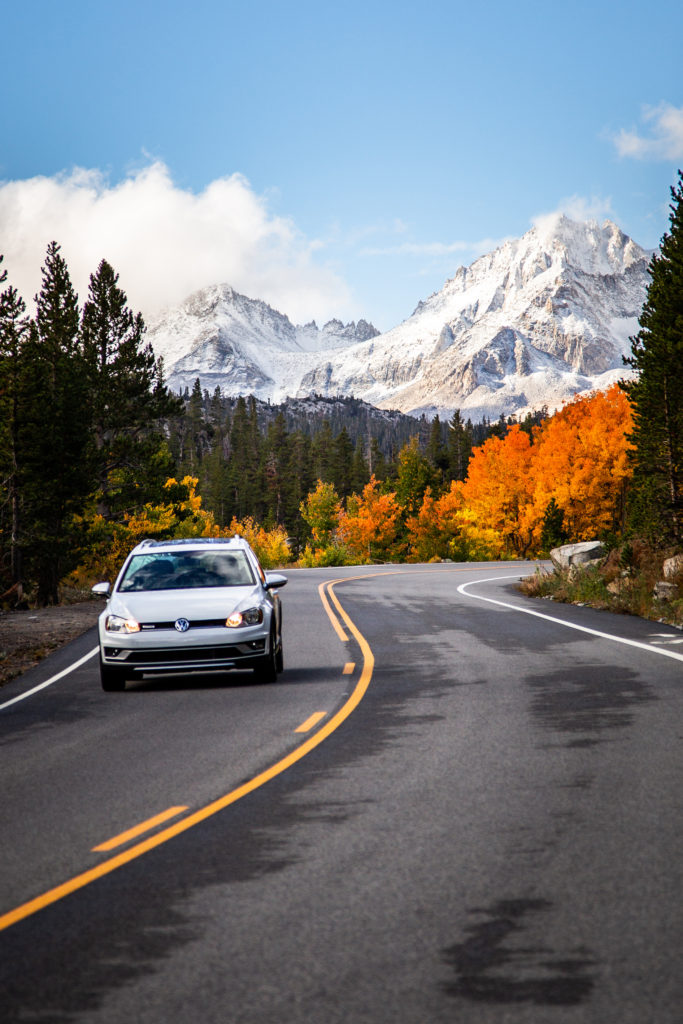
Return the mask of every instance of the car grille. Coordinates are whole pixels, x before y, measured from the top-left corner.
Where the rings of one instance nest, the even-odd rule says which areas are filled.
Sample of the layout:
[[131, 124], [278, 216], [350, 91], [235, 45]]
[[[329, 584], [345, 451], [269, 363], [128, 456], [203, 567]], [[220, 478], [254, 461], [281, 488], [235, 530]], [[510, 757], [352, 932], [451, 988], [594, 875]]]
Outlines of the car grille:
[[[213, 628], [226, 627], [226, 617], [220, 619], [198, 620], [189, 620], [189, 629], [204, 628]], [[145, 623], [140, 624], [142, 630], [148, 631], [155, 630], [170, 630], [175, 628], [175, 620], [173, 621]]]

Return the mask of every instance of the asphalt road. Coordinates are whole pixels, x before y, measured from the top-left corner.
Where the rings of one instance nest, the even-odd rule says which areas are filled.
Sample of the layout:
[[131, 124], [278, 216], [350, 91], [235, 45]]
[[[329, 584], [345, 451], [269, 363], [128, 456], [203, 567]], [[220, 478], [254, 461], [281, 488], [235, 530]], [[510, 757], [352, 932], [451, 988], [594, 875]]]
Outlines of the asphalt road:
[[[92, 632], [0, 691], [1, 824], [0, 919], [0, 1021], [45, 1023], [342, 1024], [473, 1022], [484, 1024], [678, 1024], [683, 1018], [682, 827], [683, 633], [655, 623], [523, 598], [516, 589], [523, 563], [294, 570], [284, 591], [285, 672], [273, 686], [254, 685], [248, 675], [144, 679], [116, 695], [100, 691]], [[84, 663], [50, 683], [50, 679], [82, 658]]]

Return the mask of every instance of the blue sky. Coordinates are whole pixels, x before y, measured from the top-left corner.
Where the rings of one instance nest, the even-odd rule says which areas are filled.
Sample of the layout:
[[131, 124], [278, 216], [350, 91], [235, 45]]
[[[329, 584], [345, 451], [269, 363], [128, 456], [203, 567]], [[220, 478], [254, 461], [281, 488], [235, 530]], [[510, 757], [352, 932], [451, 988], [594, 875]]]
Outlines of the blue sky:
[[0, 244], [10, 276], [28, 300], [38, 288], [46, 242], [60, 241], [80, 294], [101, 256], [112, 261], [133, 304], [147, 315], [203, 285], [225, 280], [247, 294], [270, 302], [293, 319], [366, 318], [383, 330], [395, 326], [462, 265], [504, 240], [527, 232], [536, 217], [561, 209], [577, 217], [612, 218], [642, 246], [655, 248], [668, 225], [669, 190], [683, 161], [683, 7], [669, 0], [641, 3], [576, 0], [567, 6], [528, 2], [348, 2], [333, 6], [310, 2], [239, 4], [214, 0], [123, 0], [106, 4], [93, 0], [22, 0], [3, 9], [0, 48], [5, 89], [0, 116]]

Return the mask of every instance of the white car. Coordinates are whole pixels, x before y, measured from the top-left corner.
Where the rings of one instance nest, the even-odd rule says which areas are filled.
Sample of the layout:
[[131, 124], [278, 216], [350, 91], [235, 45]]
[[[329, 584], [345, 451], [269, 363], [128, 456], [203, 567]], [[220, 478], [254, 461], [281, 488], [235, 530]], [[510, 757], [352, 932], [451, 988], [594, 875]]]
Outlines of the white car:
[[127, 679], [148, 673], [243, 669], [253, 669], [259, 682], [273, 682], [283, 667], [282, 628], [282, 609], [277, 590], [286, 584], [288, 578], [278, 573], [264, 572], [251, 546], [241, 537], [226, 539], [203, 539], [160, 541], [144, 540], [129, 554], [110, 593], [110, 583], [98, 583], [92, 591], [109, 599], [99, 619], [100, 668], [102, 688], [108, 691], [123, 691]]

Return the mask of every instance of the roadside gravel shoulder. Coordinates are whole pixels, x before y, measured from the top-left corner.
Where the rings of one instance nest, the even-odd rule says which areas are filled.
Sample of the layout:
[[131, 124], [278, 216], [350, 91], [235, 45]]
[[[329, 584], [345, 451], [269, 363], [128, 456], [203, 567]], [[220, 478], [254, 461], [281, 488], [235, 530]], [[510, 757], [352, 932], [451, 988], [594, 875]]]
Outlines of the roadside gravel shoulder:
[[104, 603], [98, 600], [85, 601], [45, 608], [16, 611], [0, 611], [0, 687], [16, 676], [28, 670], [49, 654], [81, 635], [96, 624]]

